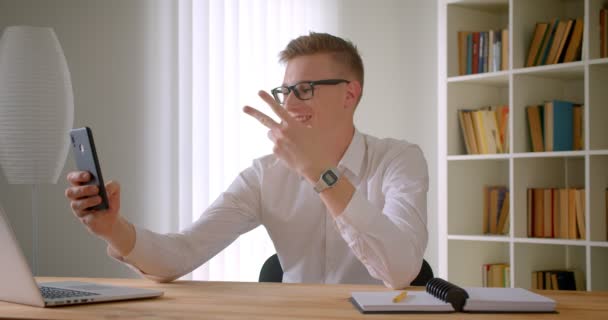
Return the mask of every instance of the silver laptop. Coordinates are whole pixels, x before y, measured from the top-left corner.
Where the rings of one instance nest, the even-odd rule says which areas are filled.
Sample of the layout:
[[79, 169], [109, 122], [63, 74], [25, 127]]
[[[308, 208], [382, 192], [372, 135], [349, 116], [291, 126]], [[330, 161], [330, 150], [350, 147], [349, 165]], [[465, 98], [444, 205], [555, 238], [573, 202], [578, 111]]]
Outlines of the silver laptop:
[[40, 307], [45, 307], [122, 300], [157, 297], [163, 295], [162, 291], [114, 286], [91, 283], [70, 281], [71, 282], [52, 282], [37, 284], [32, 274], [28, 264], [21, 250], [8, 221], [0, 206], [0, 262], [0, 300], [10, 302], [25, 304]]

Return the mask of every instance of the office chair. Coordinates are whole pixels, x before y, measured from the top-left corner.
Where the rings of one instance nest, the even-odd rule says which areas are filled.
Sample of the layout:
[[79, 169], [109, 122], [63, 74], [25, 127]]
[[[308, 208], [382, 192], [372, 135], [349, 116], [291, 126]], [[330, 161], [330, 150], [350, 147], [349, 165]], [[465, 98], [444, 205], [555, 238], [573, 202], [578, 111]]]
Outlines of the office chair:
[[[283, 271], [276, 253], [266, 260], [261, 269], [259, 277], [259, 282], [282, 282], [283, 275]], [[434, 277], [433, 272], [431, 267], [426, 260], [423, 259], [423, 261], [420, 272], [415, 279], [411, 282], [411, 286], [425, 286], [428, 281]]]

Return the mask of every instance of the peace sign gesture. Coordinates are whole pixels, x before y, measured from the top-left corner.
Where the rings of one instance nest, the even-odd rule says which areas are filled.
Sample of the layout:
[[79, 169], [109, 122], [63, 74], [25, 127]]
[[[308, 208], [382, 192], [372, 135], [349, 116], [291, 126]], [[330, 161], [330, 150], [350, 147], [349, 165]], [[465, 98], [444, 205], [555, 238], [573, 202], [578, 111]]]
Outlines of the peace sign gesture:
[[271, 95], [264, 91], [259, 91], [259, 95], [271, 108], [281, 120], [279, 124], [270, 117], [262, 112], [250, 106], [246, 106], [242, 109], [245, 113], [253, 117], [269, 129], [268, 136], [270, 140], [274, 143], [273, 153], [280, 159], [290, 168], [294, 170], [313, 184], [316, 182], [323, 170], [336, 164], [331, 159], [330, 147], [324, 142], [322, 133], [316, 128], [306, 126], [298, 121], [287, 112], [287, 110], [277, 103]]

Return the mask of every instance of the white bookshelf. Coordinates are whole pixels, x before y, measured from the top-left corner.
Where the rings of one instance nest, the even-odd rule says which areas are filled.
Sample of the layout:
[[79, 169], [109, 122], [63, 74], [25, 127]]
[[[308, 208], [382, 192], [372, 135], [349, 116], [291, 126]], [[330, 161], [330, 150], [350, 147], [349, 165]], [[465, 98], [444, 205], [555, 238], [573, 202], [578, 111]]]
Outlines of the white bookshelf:
[[[438, 202], [439, 263], [436, 271], [439, 276], [465, 286], [482, 286], [481, 265], [487, 263], [510, 263], [510, 283], [516, 287], [531, 288], [531, 271], [566, 268], [579, 270], [585, 290], [608, 290], [608, 243], [606, 225], [605, 190], [608, 186], [608, 58], [599, 59], [599, 8], [608, 5], [608, 0], [497, 0], [491, 1], [469, 0], [441, 0], [439, 4], [438, 77], [439, 106], [438, 119], [439, 135]], [[586, 239], [577, 240], [527, 237], [526, 189], [544, 187], [584, 187], [586, 191]], [[549, 152], [532, 153], [524, 107], [534, 104], [540, 104], [552, 98], [584, 103], [585, 143], [583, 151]], [[537, 21], [551, 21], [555, 18], [584, 18], [582, 61], [525, 68], [528, 47]], [[479, 107], [484, 105], [509, 105], [509, 151], [503, 154], [467, 155], [456, 110]], [[458, 72], [457, 31], [484, 31], [504, 28], [509, 29], [509, 69], [498, 72], [460, 76]], [[510, 191], [509, 231], [507, 235], [482, 235], [482, 190], [485, 185], [506, 185]]]

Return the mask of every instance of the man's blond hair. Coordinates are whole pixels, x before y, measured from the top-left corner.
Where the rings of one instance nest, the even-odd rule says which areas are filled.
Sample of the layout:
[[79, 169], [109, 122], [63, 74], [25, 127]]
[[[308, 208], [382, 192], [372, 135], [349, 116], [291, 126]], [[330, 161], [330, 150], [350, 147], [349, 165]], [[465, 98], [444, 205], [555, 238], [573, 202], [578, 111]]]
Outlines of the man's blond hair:
[[361, 85], [361, 89], [363, 89], [364, 77], [364, 69], [362, 60], [356, 46], [350, 41], [325, 33], [310, 32], [309, 35], [304, 35], [290, 41], [284, 50], [279, 53], [279, 62], [286, 63], [295, 58], [301, 56], [323, 53], [330, 54], [334, 60], [346, 68], [347, 71], [352, 72], [355, 78]]

